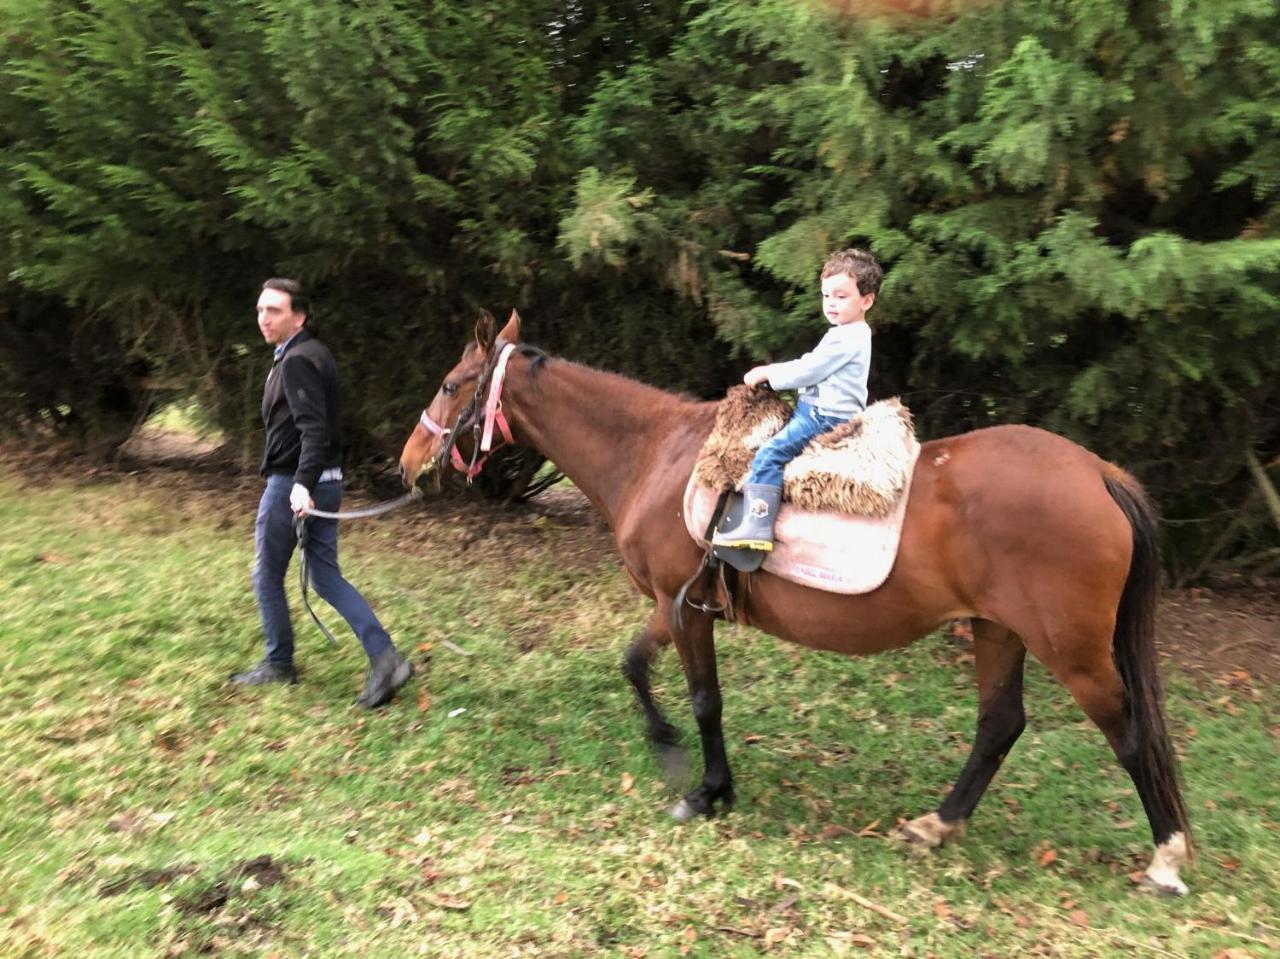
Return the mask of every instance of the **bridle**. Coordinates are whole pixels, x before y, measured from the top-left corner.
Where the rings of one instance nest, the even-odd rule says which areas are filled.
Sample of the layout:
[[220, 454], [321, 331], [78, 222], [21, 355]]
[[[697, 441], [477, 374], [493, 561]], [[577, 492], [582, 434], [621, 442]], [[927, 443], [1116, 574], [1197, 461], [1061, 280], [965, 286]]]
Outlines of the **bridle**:
[[[465, 474], [469, 484], [482, 469], [492, 448], [493, 432], [496, 424], [506, 442], [514, 442], [508, 422], [502, 409], [501, 396], [508, 361], [517, 346], [499, 339], [495, 345], [500, 345], [500, 349], [493, 351], [480, 376], [470, 404], [461, 412], [451, 428], [446, 428], [435, 422], [425, 408], [420, 417], [420, 424], [430, 433], [444, 440], [444, 444], [435, 458], [435, 465], [438, 470], [448, 458], [456, 470]], [[473, 451], [469, 465], [463, 458], [457, 447], [457, 438], [468, 425], [472, 429]], [[482, 420], [479, 415], [481, 397], [487, 392]]]

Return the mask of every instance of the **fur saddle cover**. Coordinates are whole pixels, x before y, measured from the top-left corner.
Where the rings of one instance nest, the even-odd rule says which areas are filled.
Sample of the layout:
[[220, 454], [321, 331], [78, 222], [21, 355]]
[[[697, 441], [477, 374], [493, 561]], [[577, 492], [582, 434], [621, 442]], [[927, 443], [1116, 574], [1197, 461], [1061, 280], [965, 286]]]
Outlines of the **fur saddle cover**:
[[[895, 397], [874, 403], [847, 422], [815, 438], [784, 470], [783, 499], [801, 510], [827, 510], [881, 518], [889, 516], [905, 488], [919, 450], [909, 410]], [[699, 484], [719, 490], [729, 488], [740, 490], [758, 448], [785, 425], [792, 412], [790, 405], [775, 393], [742, 385], [730, 389], [717, 414], [716, 424], [695, 465], [694, 475]]]
[[[882, 584], [892, 570], [904, 521], [914, 466], [920, 450], [908, 409], [895, 398], [874, 403], [852, 420], [814, 439], [803, 453], [789, 464], [784, 475], [784, 499], [775, 528], [775, 547], [763, 564], [764, 571], [807, 586], [845, 594], [867, 593]], [[756, 448], [784, 426], [792, 410], [785, 401], [768, 391], [741, 386], [732, 388], [718, 411], [716, 424], [697, 461], [684, 495], [683, 518], [690, 535], [703, 546], [709, 545], [703, 537], [721, 489], [739, 489], [747, 474]]]

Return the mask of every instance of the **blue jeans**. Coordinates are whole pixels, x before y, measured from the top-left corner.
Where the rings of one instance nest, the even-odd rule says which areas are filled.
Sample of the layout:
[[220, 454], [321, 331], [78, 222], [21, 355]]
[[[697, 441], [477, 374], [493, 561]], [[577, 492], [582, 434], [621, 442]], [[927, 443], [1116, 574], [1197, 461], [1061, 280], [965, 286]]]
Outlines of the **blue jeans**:
[[[289, 501], [294, 479], [289, 475], [270, 475], [260, 501], [255, 526], [255, 553], [253, 583], [263, 625], [266, 661], [291, 666], [294, 652], [294, 638], [285, 591], [284, 580], [297, 543]], [[363, 597], [341, 574], [338, 562], [338, 520], [308, 517], [307, 558], [311, 580], [316, 592], [338, 612], [353, 630], [371, 660], [392, 646], [390, 638]], [[341, 481], [319, 483], [313, 493], [316, 509], [332, 512], [339, 511], [342, 496]]]
[[814, 407], [804, 402], [798, 402], [792, 416], [783, 428], [761, 446], [755, 455], [746, 483], [782, 487], [785, 466], [803, 450], [813, 438], [843, 423], [844, 419], [823, 414]]

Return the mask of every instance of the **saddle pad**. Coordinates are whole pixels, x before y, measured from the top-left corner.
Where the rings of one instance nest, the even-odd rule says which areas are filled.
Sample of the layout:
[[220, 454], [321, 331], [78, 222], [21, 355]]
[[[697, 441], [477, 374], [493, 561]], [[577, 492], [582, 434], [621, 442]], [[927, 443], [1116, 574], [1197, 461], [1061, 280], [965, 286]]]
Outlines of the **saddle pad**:
[[[908, 481], [910, 471], [919, 450], [909, 410], [895, 398], [878, 401], [844, 423], [814, 438], [800, 455], [785, 465], [783, 499], [807, 511], [836, 510], [847, 514], [890, 517]], [[739, 386], [731, 388], [717, 410], [716, 424], [700, 452], [694, 471], [699, 483], [709, 488], [741, 488], [758, 448], [786, 424], [792, 409], [781, 397], [770, 391]]]
[[[775, 545], [761, 569], [789, 581], [825, 591], [846, 594], [867, 593], [879, 587], [891, 573], [896, 557], [910, 492], [910, 484], [915, 461], [913, 456], [902, 492], [889, 515], [881, 518], [826, 511], [818, 512], [800, 509], [786, 502], [782, 504], [774, 530]], [[696, 474], [691, 476], [684, 495], [683, 518], [690, 536], [704, 548], [710, 547], [704, 536], [720, 492], [698, 484]]]

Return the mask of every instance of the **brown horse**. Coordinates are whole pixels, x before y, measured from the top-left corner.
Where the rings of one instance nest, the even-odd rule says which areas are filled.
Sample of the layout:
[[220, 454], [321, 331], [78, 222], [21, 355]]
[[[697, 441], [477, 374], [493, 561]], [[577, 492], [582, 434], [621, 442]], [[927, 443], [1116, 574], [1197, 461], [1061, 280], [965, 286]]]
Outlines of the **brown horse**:
[[[754, 575], [741, 618], [775, 636], [814, 648], [854, 654], [902, 648], [952, 618], [972, 617], [980, 707], [971, 755], [940, 807], [902, 827], [905, 837], [934, 847], [958, 836], [1025, 724], [1022, 689], [1024, 661], [1028, 649], [1060, 680], [1103, 734], [1131, 777], [1147, 814], [1156, 848], [1146, 876], [1162, 891], [1186, 893], [1178, 871], [1189, 853], [1189, 828], [1162, 708], [1154, 645], [1154, 610], [1158, 577], [1157, 522], [1140, 486], [1130, 475], [1062, 437], [1030, 427], [1000, 426], [925, 443], [914, 473], [898, 558], [886, 583], [864, 595], [837, 595], [797, 585], [762, 572]], [[682, 495], [699, 451], [714, 425], [716, 403], [691, 401], [625, 378], [548, 356], [519, 342], [519, 317], [514, 313], [499, 335], [487, 313], [402, 449], [401, 477], [411, 485], [428, 466], [442, 468], [450, 454], [459, 468], [503, 437], [493, 435], [494, 420], [506, 439], [537, 448], [572, 480], [609, 522], [628, 575], [657, 607], [625, 655], [623, 668], [639, 699], [654, 746], [673, 746], [674, 734], [650, 695], [649, 668], [656, 653], [674, 642], [684, 669], [705, 759], [702, 780], [672, 811], [681, 821], [731, 803], [734, 790], [723, 737], [712, 614], [688, 607], [676, 615], [675, 598], [703, 560], [681, 517]]]

